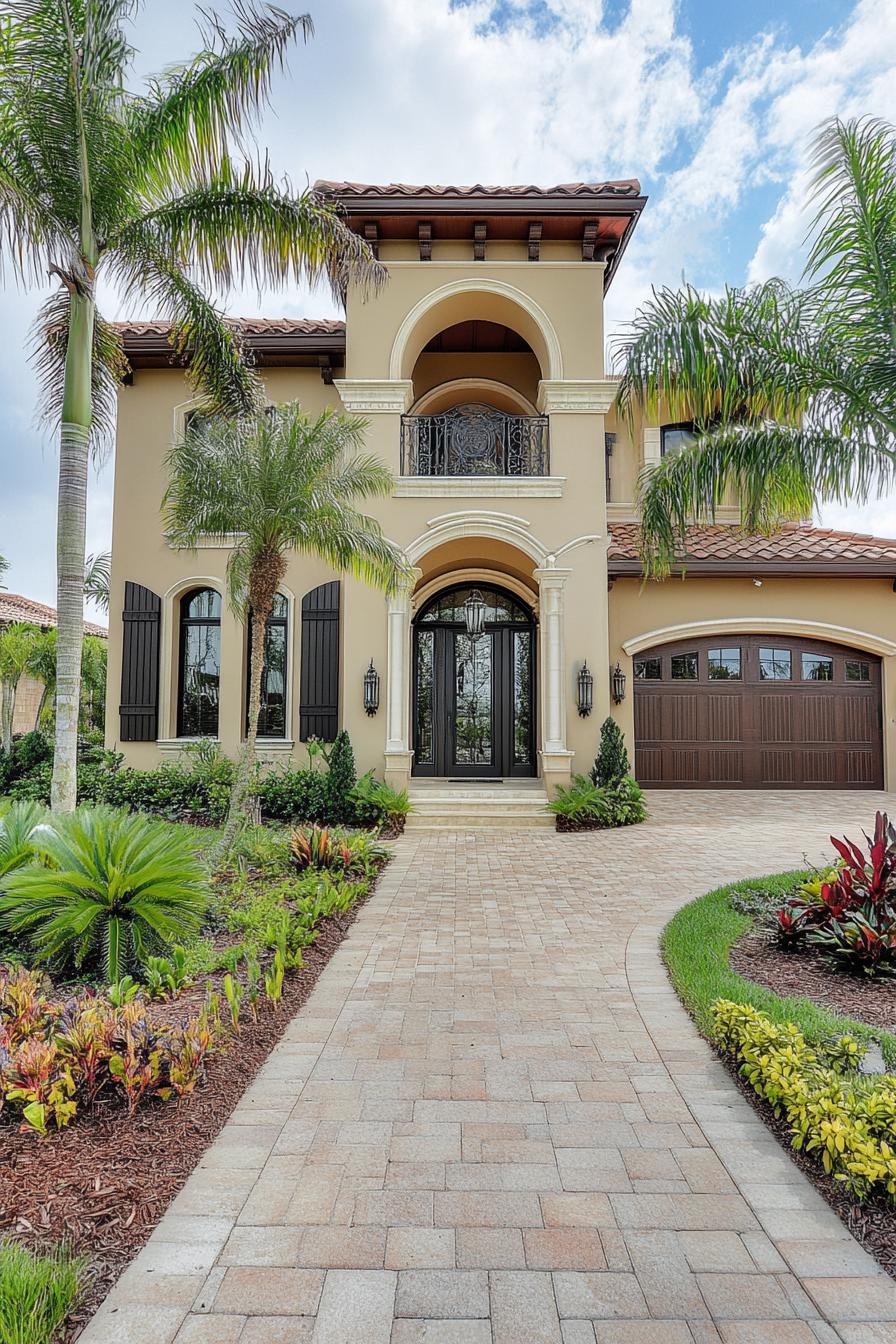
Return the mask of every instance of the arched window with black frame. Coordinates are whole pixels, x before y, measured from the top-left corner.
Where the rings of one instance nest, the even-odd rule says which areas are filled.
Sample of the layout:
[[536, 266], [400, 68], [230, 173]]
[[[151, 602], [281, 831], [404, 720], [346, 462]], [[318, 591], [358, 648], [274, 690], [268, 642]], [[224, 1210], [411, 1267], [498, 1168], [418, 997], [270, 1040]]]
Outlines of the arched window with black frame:
[[213, 589], [199, 588], [185, 593], [180, 602], [180, 638], [178, 712], [178, 735], [186, 737], [217, 736], [219, 727], [219, 704], [221, 661], [221, 595]]
[[684, 448], [689, 446], [697, 439], [697, 429], [692, 421], [685, 421], [661, 426], [661, 453], [663, 457], [675, 455]]
[[[287, 735], [288, 615], [288, 600], [283, 594], [277, 593], [274, 598], [271, 613], [266, 624], [264, 656], [261, 685], [260, 713], [257, 732], [259, 737], [284, 739]], [[251, 648], [247, 650], [246, 707], [246, 720], [248, 728], [249, 691], [251, 683]]]

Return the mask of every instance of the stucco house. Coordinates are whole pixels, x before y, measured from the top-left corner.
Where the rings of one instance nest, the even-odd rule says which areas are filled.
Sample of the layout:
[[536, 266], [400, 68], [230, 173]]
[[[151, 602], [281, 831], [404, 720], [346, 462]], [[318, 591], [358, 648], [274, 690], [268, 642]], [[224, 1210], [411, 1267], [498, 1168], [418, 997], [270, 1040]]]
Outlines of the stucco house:
[[[268, 635], [262, 753], [270, 760], [304, 759], [303, 740], [349, 729], [360, 770], [374, 768], [396, 786], [410, 785], [425, 810], [473, 820], [489, 807], [533, 816], [546, 792], [592, 764], [600, 720], [612, 712], [624, 727], [640, 781], [652, 787], [896, 788], [896, 542], [794, 526], [762, 539], [742, 534], [733, 504], [691, 534], [686, 576], [643, 585], [637, 555], [635, 495], [639, 472], [682, 443], [689, 426], [617, 422], [612, 409], [616, 385], [605, 369], [604, 299], [645, 203], [637, 181], [553, 187], [443, 187], [320, 182], [388, 268], [389, 281], [377, 295], [347, 294], [345, 321], [253, 320], [240, 324], [273, 401], [299, 399], [312, 413], [329, 406], [368, 418], [367, 444], [395, 474], [394, 492], [372, 508], [415, 568], [412, 586], [388, 598], [309, 559], [293, 558]], [[133, 372], [120, 394], [116, 466], [107, 736], [133, 765], [149, 766], [197, 735], [217, 736], [225, 752], [237, 752], [246, 721], [247, 635], [223, 598], [227, 549], [215, 538], [194, 555], [168, 549], [159, 523], [166, 450], [196, 404], [163, 324], [137, 321], [119, 327]]]

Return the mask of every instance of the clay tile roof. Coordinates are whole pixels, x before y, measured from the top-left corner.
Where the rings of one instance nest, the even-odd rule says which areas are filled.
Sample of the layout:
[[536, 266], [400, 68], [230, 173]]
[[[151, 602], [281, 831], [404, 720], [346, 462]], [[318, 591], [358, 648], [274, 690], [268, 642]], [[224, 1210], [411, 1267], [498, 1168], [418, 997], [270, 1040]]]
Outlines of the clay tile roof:
[[413, 185], [404, 183], [372, 184], [344, 181], [317, 180], [313, 188], [322, 194], [368, 196], [372, 198], [401, 196], [412, 197], [474, 198], [481, 197], [579, 197], [586, 198], [609, 195], [638, 196], [641, 190], [639, 181], [634, 179], [593, 183], [578, 182], [545, 187], [528, 184], [512, 185]]
[[[841, 532], [798, 524], [788, 524], [769, 536], [753, 535], [732, 524], [695, 525], [687, 529], [685, 567], [699, 571], [703, 566], [758, 567], [776, 567], [798, 570], [802, 567], [838, 567], [875, 570], [896, 573], [896, 541], [864, 534]], [[638, 559], [638, 523], [611, 524], [611, 541], [608, 553], [610, 572], [636, 572]]]
[[[333, 319], [289, 318], [270, 319], [266, 318], [250, 318], [246, 319], [228, 319], [243, 335], [337, 335], [345, 332], [345, 322]], [[113, 327], [122, 338], [148, 336], [167, 336], [172, 329], [169, 321], [129, 321], [113, 323]]]
[[[0, 626], [15, 622], [23, 622], [47, 628], [55, 626], [57, 622], [56, 609], [18, 594], [0, 592]], [[106, 628], [85, 620], [84, 629], [86, 633], [105, 638], [109, 636]]]

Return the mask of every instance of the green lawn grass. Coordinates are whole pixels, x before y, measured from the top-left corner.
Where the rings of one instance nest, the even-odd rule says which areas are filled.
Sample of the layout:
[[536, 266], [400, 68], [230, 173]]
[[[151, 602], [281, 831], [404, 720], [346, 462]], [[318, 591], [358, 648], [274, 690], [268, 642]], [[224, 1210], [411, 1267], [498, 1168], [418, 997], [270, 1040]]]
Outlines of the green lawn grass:
[[75, 1305], [80, 1293], [84, 1271], [83, 1262], [62, 1249], [50, 1254], [35, 1254], [23, 1246], [8, 1242], [0, 1244], [0, 1344], [51, 1344], [58, 1336], [58, 1330]]
[[752, 919], [731, 907], [731, 896], [735, 891], [779, 892], [783, 898], [806, 873], [792, 872], [773, 876], [741, 881], [711, 892], [681, 908], [665, 928], [661, 938], [662, 951], [673, 985], [702, 1033], [711, 1039], [713, 1032], [711, 1005], [719, 998], [750, 1004], [776, 1022], [793, 1021], [810, 1041], [846, 1032], [863, 1041], [878, 1040], [888, 1067], [896, 1067], [896, 1035], [844, 1018], [803, 997], [780, 997], [771, 990], [748, 981], [731, 968], [729, 960], [730, 947], [751, 927]]

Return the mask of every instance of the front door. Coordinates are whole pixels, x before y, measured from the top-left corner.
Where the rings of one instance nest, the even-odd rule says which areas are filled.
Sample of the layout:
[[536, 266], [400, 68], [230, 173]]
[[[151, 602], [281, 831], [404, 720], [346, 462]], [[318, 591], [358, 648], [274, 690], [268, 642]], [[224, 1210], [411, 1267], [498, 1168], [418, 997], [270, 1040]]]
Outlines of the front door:
[[414, 774], [463, 778], [495, 778], [534, 774], [534, 672], [535, 626], [530, 612], [498, 589], [482, 591], [489, 608], [483, 633], [474, 639], [456, 617], [470, 589], [456, 589], [442, 595], [426, 608], [414, 627]]

